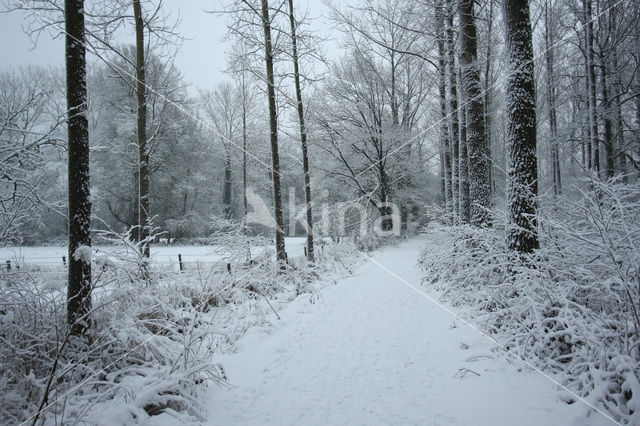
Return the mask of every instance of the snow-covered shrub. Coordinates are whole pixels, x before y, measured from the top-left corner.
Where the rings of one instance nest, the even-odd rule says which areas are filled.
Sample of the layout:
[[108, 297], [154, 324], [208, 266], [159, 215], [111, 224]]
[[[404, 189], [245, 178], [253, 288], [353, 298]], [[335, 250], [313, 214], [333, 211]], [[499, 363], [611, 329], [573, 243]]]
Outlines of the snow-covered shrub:
[[[129, 417], [124, 423], [134, 423], [167, 410], [182, 411], [183, 418], [202, 419], [205, 409], [198, 405], [197, 391], [204, 383], [222, 380], [218, 367], [210, 363], [210, 353], [203, 349], [203, 341], [212, 338], [208, 325], [192, 307], [185, 308], [183, 301], [172, 291], [172, 282], [164, 282], [154, 286], [146, 286], [131, 280], [122, 281], [114, 271], [96, 269], [92, 328], [86, 339], [70, 336], [66, 324], [64, 292], [47, 288], [41, 276], [0, 288], [0, 361], [3, 367], [0, 376], [3, 390], [0, 417], [2, 423], [19, 423], [37, 416], [47, 424], [56, 424], [68, 420], [91, 418], [94, 404], [100, 409], [104, 404], [125, 407]], [[138, 395], [143, 385], [145, 389], [144, 405]], [[96, 418], [90, 421], [105, 424], [110, 422]], [[148, 389], [155, 389], [153, 396]]]
[[571, 389], [581, 396], [586, 397], [619, 421], [628, 422], [640, 412], [640, 325], [638, 319], [640, 304], [640, 185], [614, 181], [607, 183], [592, 181], [589, 190], [579, 190], [579, 199], [542, 200], [538, 219], [541, 248], [531, 256], [523, 256], [510, 252], [506, 246], [504, 229], [479, 229], [471, 227], [430, 227], [435, 244], [428, 246], [422, 255], [426, 284], [442, 290], [443, 299], [455, 305], [465, 305], [471, 309], [470, 315], [475, 323], [494, 335], [503, 347], [543, 369], [558, 374]]
[[[192, 264], [181, 272], [141, 258], [138, 244], [129, 240], [126, 235], [103, 234], [110, 242], [119, 244], [107, 255], [100, 252], [92, 253], [94, 287], [92, 325], [87, 339], [75, 339], [67, 334], [64, 276], [61, 266], [51, 282], [52, 271], [25, 270], [0, 275], [0, 424], [16, 424], [35, 419], [46, 424], [84, 422], [91, 424], [137, 424], [146, 422], [151, 417], [171, 423], [200, 423], [208, 413], [202, 403], [201, 392], [208, 383], [223, 384], [226, 380], [223, 367], [215, 362], [215, 353], [234, 350], [234, 344], [250, 328], [277, 317], [278, 307], [304, 293], [315, 293], [323, 278], [349, 269], [357, 254], [353, 243], [327, 244], [317, 253], [315, 265], [310, 265], [302, 258], [291, 258], [286, 270], [281, 270], [276, 264], [273, 250], [259, 251], [246, 262], [244, 250], [230, 251], [219, 264]], [[243, 239], [242, 235], [230, 235], [227, 242], [232, 245]], [[233, 262], [230, 270], [226, 268], [227, 262]]]
[[178, 219], [170, 219], [166, 220], [165, 225], [167, 236], [172, 240], [193, 237], [205, 234], [209, 223], [208, 218], [204, 218], [196, 212], [190, 212]]

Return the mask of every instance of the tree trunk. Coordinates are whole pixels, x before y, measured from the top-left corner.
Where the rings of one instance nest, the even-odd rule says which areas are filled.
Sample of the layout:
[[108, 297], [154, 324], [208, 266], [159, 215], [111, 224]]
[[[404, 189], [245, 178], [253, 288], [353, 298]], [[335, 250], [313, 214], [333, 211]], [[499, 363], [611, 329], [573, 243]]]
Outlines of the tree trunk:
[[467, 109], [463, 101], [460, 110], [460, 119], [459, 158], [459, 165], [460, 197], [459, 206], [461, 223], [467, 224], [471, 221], [470, 212], [470, 199], [469, 176], [468, 150], [466, 133]]
[[613, 74], [613, 103], [615, 126], [615, 135], [613, 140], [613, 144], [617, 149], [618, 166], [619, 172], [626, 176], [626, 172], [627, 168], [625, 152], [625, 140], [621, 98], [624, 90], [621, 78], [621, 69], [619, 68], [618, 53], [618, 49], [619, 37], [617, 28], [617, 5], [614, 0], [608, 0], [609, 14], [609, 25], [611, 36], [611, 71]]
[[547, 95], [549, 119], [549, 124], [551, 140], [551, 155], [553, 188], [553, 193], [555, 197], [561, 194], [561, 175], [559, 155], [559, 146], [557, 124], [556, 97], [553, 50], [554, 46], [552, 22], [551, 23], [552, 15], [550, 8], [549, 0], [547, 0], [544, 6], [545, 28], [545, 46]]
[[585, 84], [586, 103], [585, 116], [586, 118], [584, 131], [583, 154], [582, 164], [589, 170], [593, 169], [592, 168], [592, 152], [591, 123], [592, 121], [591, 116], [589, 95], [590, 89], [589, 79], [588, 76], [589, 72], [589, 68], [587, 59], [586, 50], [585, 51], [584, 57], [585, 63]]
[[447, 191], [445, 179], [445, 161], [443, 149], [443, 141], [441, 138], [439, 146], [439, 162], [440, 168], [439, 166], [440, 186], [440, 193], [438, 201], [442, 208], [448, 213], [447, 200]]
[[603, 142], [604, 172], [604, 177], [608, 179], [614, 175], [615, 171], [614, 160], [615, 152], [615, 148], [613, 144], [613, 124], [611, 118], [611, 101], [609, 97], [608, 82], [608, 69], [605, 57], [604, 52], [601, 52], [601, 70], [600, 74], [601, 82], [601, 104], [602, 120], [604, 124]]
[[479, 70], [477, 60], [477, 33], [475, 24], [473, 0], [460, 0], [458, 4], [458, 11], [461, 39], [461, 54], [460, 59], [461, 77], [465, 102], [467, 110], [467, 145], [469, 168], [471, 215], [471, 224], [478, 226], [485, 226], [489, 225], [487, 209], [490, 205], [490, 187], [487, 156], [487, 146], [484, 125], [484, 109], [480, 87]]
[[492, 147], [490, 104], [491, 89], [492, 83], [490, 80], [491, 76], [491, 61], [493, 44], [491, 39], [494, 17], [494, 0], [489, 0], [489, 10], [487, 36], [487, 41], [486, 60], [484, 76], [484, 90], [485, 127], [485, 131], [487, 147], [487, 154], [489, 181], [490, 197], [494, 190], [493, 164], [492, 157]]
[[224, 186], [223, 189], [223, 203], [224, 215], [225, 219], [231, 219], [233, 215], [232, 208], [232, 181], [231, 158], [230, 147], [227, 147], [225, 154]]
[[289, 0], [289, 14], [291, 31], [295, 84], [298, 117], [299, 121], [302, 153], [305, 193], [307, 232], [307, 260], [314, 263], [313, 225], [312, 214], [310, 176], [307, 143], [307, 134], [305, 124], [303, 104], [301, 90], [297, 46], [296, 28], [294, 16], [293, 0]]
[[91, 310], [91, 295], [92, 287], [90, 251], [91, 247], [90, 229], [91, 207], [89, 160], [89, 139], [87, 113], [86, 60], [84, 14], [84, 0], [65, 0], [65, 54], [67, 94], [68, 134], [68, 200], [69, 204], [68, 217], [69, 228], [67, 310], [67, 320], [72, 334], [83, 334], [91, 324], [88, 315]]
[[[246, 84], [244, 71], [243, 69], [242, 80], [242, 139], [243, 147], [242, 151], [243, 165], [242, 172], [243, 176], [242, 180], [243, 188], [243, 218], [246, 218], [248, 213], [247, 186], [247, 112], [247, 105]], [[246, 236], [246, 226], [242, 229], [244, 229]]]
[[136, 34], [136, 68], [137, 90], [137, 134], [139, 153], [139, 172], [138, 217], [139, 239], [141, 242], [141, 250], [143, 255], [148, 258], [150, 255], [150, 245], [148, 239], [150, 232], [150, 222], [149, 210], [150, 206], [149, 193], [149, 155], [147, 146], [146, 133], [147, 108], [146, 103], [145, 57], [144, 48], [144, 23], [141, 9], [140, 0], [133, 0], [133, 4]]
[[[634, 132], [636, 143], [637, 155], [640, 160], [640, 73], [638, 73], [636, 77], [637, 81], [636, 90], [636, 94], [634, 104], [635, 102], [635, 117], [636, 129]], [[638, 175], [640, 178], [640, 170], [638, 170]]]
[[589, 107], [590, 140], [591, 164], [591, 168], [598, 173], [600, 172], [599, 147], [598, 134], [598, 123], [596, 109], [596, 82], [593, 41], [593, 28], [591, 0], [583, 0], [583, 4], [585, 32], [586, 62], [588, 89]]
[[262, 16], [265, 41], [265, 59], [267, 79], [267, 89], [269, 109], [270, 137], [272, 160], [272, 174], [274, 197], [274, 209], [276, 225], [275, 235], [276, 243], [276, 256], [278, 261], [284, 263], [287, 259], [284, 236], [284, 225], [281, 201], [280, 169], [279, 165], [277, 112], [274, 77], [273, 56], [271, 33], [271, 24], [269, 16], [269, 9], [268, 0], [262, 0]]
[[537, 176], [536, 129], [536, 99], [533, 58], [532, 37], [528, 2], [523, 3], [519, 0], [506, 0], [503, 6], [503, 10], [506, 33], [507, 105], [506, 109], [507, 117], [508, 156], [507, 163], [507, 199], [510, 225], [508, 231], [507, 242], [510, 249], [522, 253], [528, 253], [538, 248], [536, 212], [536, 198], [538, 191]]
[[[242, 231], [245, 238], [248, 234], [247, 229], [247, 224], [245, 223], [248, 213], [248, 208], [247, 189], [248, 185], [247, 178], [247, 144], [248, 140], [247, 133], [247, 99], [246, 88], [245, 71], [243, 68], [242, 73], [242, 132], [242, 159], [243, 163], [242, 170], [242, 183], [243, 187], [242, 191], [243, 201], [243, 224]], [[251, 261], [251, 251], [249, 241], [246, 241], [245, 259], [247, 263]]]
[[446, 213], [453, 215], [452, 197], [453, 199], [452, 182], [451, 145], [450, 145], [447, 121], [446, 75], [446, 64], [445, 41], [444, 31], [445, 25], [445, 17], [443, 4], [442, 0], [436, 1], [436, 28], [438, 48], [439, 95], [440, 99], [441, 125], [440, 137], [441, 141], [440, 143], [442, 155], [442, 164], [443, 184], [444, 188], [443, 193]]
[[459, 201], [460, 197], [459, 172], [459, 139], [458, 102], [456, 65], [455, 58], [456, 54], [455, 49], [454, 30], [453, 26], [454, 24], [455, 2], [452, 0], [447, 0], [447, 11], [446, 40], [447, 50], [449, 86], [449, 112], [450, 116], [449, 123], [449, 138], [451, 145], [452, 201], [452, 207], [454, 224], [458, 222], [459, 218]]

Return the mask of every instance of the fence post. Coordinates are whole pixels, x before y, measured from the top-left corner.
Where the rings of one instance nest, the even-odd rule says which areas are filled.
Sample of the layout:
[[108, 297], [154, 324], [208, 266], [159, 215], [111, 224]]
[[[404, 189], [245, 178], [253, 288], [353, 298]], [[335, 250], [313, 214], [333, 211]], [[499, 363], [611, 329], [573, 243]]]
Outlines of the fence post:
[[231, 273], [231, 264], [229, 263], [227, 263], [227, 270], [230, 275]]
[[67, 266], [66, 257], [67, 256], [62, 256], [63, 265], [66, 267]]
[[11, 261], [9, 260], [6, 261], [6, 266], [7, 272], [10, 272], [11, 270]]
[[184, 267], [182, 259], [182, 255], [180, 254], [178, 254], [179, 268], [180, 271], [182, 272], [184, 269]]

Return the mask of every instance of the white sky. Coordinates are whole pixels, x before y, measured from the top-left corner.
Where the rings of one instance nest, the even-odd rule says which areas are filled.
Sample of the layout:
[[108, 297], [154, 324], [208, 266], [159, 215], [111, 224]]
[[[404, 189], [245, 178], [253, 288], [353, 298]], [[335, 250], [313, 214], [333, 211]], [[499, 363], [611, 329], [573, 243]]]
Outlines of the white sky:
[[[187, 81], [202, 89], [211, 89], [221, 80], [227, 78], [223, 73], [226, 63], [225, 52], [229, 45], [221, 40], [226, 32], [227, 17], [204, 12], [208, 10], [220, 10], [225, 2], [217, 0], [164, 0], [165, 9], [174, 17], [179, 13], [181, 20], [178, 30], [185, 38], [181, 49], [176, 58], [176, 65]], [[63, 65], [64, 38], [60, 35], [56, 38], [47, 33], [42, 33], [35, 47], [21, 27], [27, 24], [25, 12], [13, 12], [8, 14], [0, 14], [0, 40], [4, 41], [0, 46], [0, 69], [30, 64], [55, 65]], [[309, 10], [309, 17], [316, 18], [311, 25], [313, 29], [325, 36], [329, 35], [328, 9], [321, 0], [296, 0], [294, 3], [298, 16]], [[88, 53], [89, 60], [93, 60], [92, 55]], [[196, 87], [191, 87], [192, 93]]]

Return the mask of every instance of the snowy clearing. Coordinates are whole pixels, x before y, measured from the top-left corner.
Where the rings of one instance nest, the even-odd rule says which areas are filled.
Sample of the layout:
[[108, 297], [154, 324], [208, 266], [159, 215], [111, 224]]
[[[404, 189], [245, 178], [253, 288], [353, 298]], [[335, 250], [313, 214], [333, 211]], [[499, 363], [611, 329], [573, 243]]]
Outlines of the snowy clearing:
[[[152, 259], [157, 263], [178, 265], [178, 254], [182, 255], [183, 261], [188, 263], [197, 262], [205, 263], [219, 261], [222, 257], [217, 247], [206, 245], [168, 245], [152, 244], [151, 249]], [[62, 256], [68, 257], [67, 246], [25, 246], [21, 247], [9, 246], [0, 248], [0, 261], [3, 266], [9, 260], [13, 263], [17, 261], [21, 264], [38, 265], [63, 265]], [[285, 239], [287, 252], [292, 257], [304, 255], [306, 237], [289, 237]], [[110, 255], [121, 247], [96, 245], [92, 247], [94, 253]], [[266, 249], [271, 249], [271, 247], [255, 247], [251, 250], [256, 254], [260, 254]]]
[[523, 367], [521, 362], [493, 351], [494, 346], [490, 341], [451, 316], [379, 266], [377, 262], [415, 287], [420, 285], [421, 273], [417, 265], [417, 257], [427, 237], [422, 236], [377, 253], [372, 260], [357, 268], [354, 275], [324, 289], [319, 297], [300, 296], [280, 313], [281, 320], [273, 320], [267, 325], [251, 329], [237, 344], [237, 353], [217, 356], [215, 361], [224, 364], [231, 387], [213, 387], [208, 405], [210, 425], [251, 424], [422, 424], [445, 425], [537, 425], [546, 424], [589, 425], [612, 424], [603, 415], [590, 411], [584, 403], [565, 404], [560, 397], [571, 397], [540, 374]]

